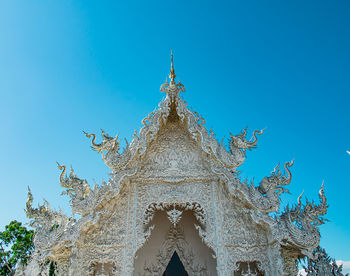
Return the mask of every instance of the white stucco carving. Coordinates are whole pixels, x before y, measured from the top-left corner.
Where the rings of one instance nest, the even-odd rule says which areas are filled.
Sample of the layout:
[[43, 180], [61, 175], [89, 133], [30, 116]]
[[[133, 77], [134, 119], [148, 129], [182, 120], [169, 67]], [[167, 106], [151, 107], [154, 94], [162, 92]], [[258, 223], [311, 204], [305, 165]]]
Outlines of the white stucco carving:
[[[252, 139], [246, 140], [247, 128], [237, 135], [231, 135], [228, 148], [216, 140], [214, 132], [206, 130], [204, 119], [195, 112], [190, 110], [180, 94], [186, 88], [180, 83], [175, 81], [175, 73], [172, 65], [169, 83], [162, 84], [161, 91], [167, 95], [157, 108], [142, 121], [143, 126], [124, 150], [120, 151], [118, 137], [111, 137], [102, 130], [102, 143], [97, 143], [95, 134], [84, 133], [88, 138], [92, 138], [91, 145], [93, 150], [100, 152], [105, 163], [112, 171], [109, 181], [93, 188], [84, 180], [75, 175], [73, 168], [67, 177], [65, 166], [57, 164], [61, 171], [60, 183], [70, 200], [72, 212], [81, 216], [77, 220], [52, 210], [47, 202], [37, 208], [32, 207], [33, 198], [29, 189], [26, 208], [27, 214], [36, 230], [35, 241], [35, 251], [28, 266], [22, 273], [26, 275], [47, 275], [47, 259], [56, 263], [58, 275], [162, 275], [172, 255], [176, 251], [189, 275], [257, 275], [294, 275], [296, 271], [296, 259], [301, 256], [310, 256], [319, 243], [320, 236], [318, 226], [324, 222], [322, 216], [326, 214], [327, 204], [323, 186], [319, 192], [320, 204], [309, 202], [302, 206], [300, 197], [296, 206], [280, 212], [280, 197], [286, 190], [291, 181], [290, 168], [294, 162], [286, 162], [284, 175], [278, 166], [256, 186], [253, 182], [249, 184], [239, 178], [237, 168], [245, 161], [246, 151], [257, 147], [258, 137], [264, 131], [254, 131]], [[270, 216], [278, 212], [282, 215]]]

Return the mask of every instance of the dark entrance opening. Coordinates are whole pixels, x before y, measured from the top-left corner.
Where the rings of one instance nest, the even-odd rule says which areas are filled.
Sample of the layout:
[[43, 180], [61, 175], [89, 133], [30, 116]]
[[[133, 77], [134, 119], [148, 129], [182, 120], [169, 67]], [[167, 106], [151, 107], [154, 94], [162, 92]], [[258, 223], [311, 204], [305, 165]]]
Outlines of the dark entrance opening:
[[163, 272], [163, 276], [188, 276], [188, 273], [186, 272], [184, 267], [178, 255], [175, 251], [164, 273]]

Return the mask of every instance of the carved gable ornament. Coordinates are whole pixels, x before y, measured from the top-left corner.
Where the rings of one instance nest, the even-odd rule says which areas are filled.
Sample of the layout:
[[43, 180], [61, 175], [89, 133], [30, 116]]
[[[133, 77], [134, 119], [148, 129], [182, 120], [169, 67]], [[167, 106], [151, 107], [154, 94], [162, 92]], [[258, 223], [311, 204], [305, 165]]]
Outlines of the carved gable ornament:
[[112, 137], [102, 130], [102, 140], [92, 133], [84, 133], [91, 141], [91, 149], [100, 153], [105, 163], [112, 171], [109, 181], [91, 187], [86, 180], [79, 178], [71, 167], [69, 172], [65, 165], [57, 164], [61, 171], [59, 180], [65, 194], [69, 196], [73, 216], [69, 217], [52, 209], [46, 201], [36, 208], [32, 206], [33, 197], [29, 189], [26, 212], [36, 230], [34, 242], [35, 250], [27, 267], [17, 270], [17, 275], [48, 275], [50, 266], [54, 265], [57, 275], [163, 275], [175, 251], [188, 275], [297, 275], [296, 259], [306, 256], [311, 257], [320, 240], [319, 226], [325, 222], [324, 216], [328, 208], [323, 185], [319, 192], [320, 203], [309, 202], [303, 203], [300, 195], [295, 206], [280, 210], [280, 198], [292, 180], [290, 169], [294, 162], [286, 162], [283, 169], [278, 166], [258, 183], [243, 181], [239, 176], [238, 167], [243, 164], [247, 151], [255, 148], [262, 131], [254, 131], [251, 138], [247, 138], [247, 128], [237, 135], [231, 135], [227, 147], [217, 140], [214, 133], [206, 129], [205, 120], [194, 111], [190, 110], [180, 94], [185, 91], [184, 85], [176, 81], [172, 55], [170, 81], [162, 85], [161, 90], [165, 95], [158, 108], [141, 121], [143, 125], [124, 150], [120, 149], [118, 136]]

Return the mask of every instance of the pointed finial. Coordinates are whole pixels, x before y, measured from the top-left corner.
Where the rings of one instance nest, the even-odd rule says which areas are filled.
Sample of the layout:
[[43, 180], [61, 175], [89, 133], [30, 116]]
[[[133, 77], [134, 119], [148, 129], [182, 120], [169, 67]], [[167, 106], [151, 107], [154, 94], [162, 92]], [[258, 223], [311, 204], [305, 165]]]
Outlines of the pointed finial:
[[176, 77], [174, 69], [173, 60], [173, 52], [171, 48], [171, 69], [169, 77], [170, 79], [170, 85], [175, 85], [175, 79]]

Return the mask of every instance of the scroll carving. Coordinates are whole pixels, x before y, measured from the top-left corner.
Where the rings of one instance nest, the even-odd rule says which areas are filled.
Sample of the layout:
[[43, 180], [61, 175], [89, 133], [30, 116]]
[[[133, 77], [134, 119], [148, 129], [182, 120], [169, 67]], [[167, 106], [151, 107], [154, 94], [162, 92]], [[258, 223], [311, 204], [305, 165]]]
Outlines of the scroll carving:
[[156, 211], [166, 211], [168, 216], [169, 221], [176, 227], [177, 224], [181, 218], [182, 211], [192, 210], [196, 219], [201, 225], [201, 227], [205, 227], [206, 223], [205, 214], [203, 209], [200, 204], [195, 202], [191, 203], [160, 203], [153, 203], [149, 205], [145, 212], [144, 219], [144, 228], [147, 229], [154, 216]]

